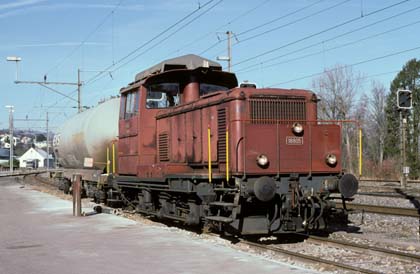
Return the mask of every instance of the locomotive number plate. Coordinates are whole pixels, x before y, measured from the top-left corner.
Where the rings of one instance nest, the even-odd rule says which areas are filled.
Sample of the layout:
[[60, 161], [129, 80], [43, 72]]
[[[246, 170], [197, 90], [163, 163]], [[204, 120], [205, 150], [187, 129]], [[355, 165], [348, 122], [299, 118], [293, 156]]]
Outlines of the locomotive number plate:
[[286, 136], [286, 145], [303, 145], [303, 137], [291, 136]]

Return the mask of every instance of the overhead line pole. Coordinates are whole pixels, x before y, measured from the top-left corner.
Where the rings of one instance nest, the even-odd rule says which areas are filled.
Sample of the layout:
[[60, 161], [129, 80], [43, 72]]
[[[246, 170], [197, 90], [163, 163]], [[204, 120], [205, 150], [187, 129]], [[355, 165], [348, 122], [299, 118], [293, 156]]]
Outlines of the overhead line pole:
[[10, 125], [9, 132], [10, 130], [9, 135], [10, 152], [10, 156], [9, 163], [10, 173], [13, 173], [14, 163], [14, 156], [13, 158], [14, 152], [14, 137], [13, 126], [14, 128], [13, 121], [13, 112], [14, 110], [12, 106], [10, 109], [9, 107], [9, 123]]
[[50, 145], [49, 128], [49, 123], [48, 110], [46, 113], [46, 123], [47, 139], [47, 170], [49, 170], [50, 166]]
[[222, 61], [227, 61], [228, 63], [228, 71], [231, 72], [231, 66], [232, 56], [231, 51], [232, 45], [231, 40], [233, 32], [232, 31], [228, 31], [226, 32], [227, 38], [227, 50], [228, 56], [219, 56], [218, 55], [217, 60]]
[[227, 31], [227, 33], [226, 33], [228, 37], [228, 71], [231, 72], [231, 63], [232, 59], [231, 54], [231, 37], [232, 33], [231, 31]]
[[13, 118], [14, 106], [8, 105], [5, 107], [9, 109], [9, 142], [10, 146], [9, 151], [9, 166], [10, 172], [12, 175], [14, 166], [13, 165], [14, 161], [13, 152], [14, 143], [13, 130]]
[[78, 111], [80, 114], [81, 110], [81, 87], [80, 72], [80, 68], [78, 68], [78, 79], [77, 83], [78, 97]]

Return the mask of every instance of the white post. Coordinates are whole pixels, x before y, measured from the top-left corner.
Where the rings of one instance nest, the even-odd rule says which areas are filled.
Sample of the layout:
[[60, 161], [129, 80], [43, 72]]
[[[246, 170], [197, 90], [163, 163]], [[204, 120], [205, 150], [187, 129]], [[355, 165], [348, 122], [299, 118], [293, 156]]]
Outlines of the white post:
[[47, 166], [46, 166], [48, 171], [50, 166], [49, 162], [50, 148], [49, 128], [49, 124], [48, 111], [46, 113], [46, 123], [47, 139]]
[[9, 163], [10, 173], [13, 173], [13, 149], [14, 145], [13, 130], [13, 116], [14, 106], [9, 105], [5, 107], [9, 109], [9, 141], [10, 145], [9, 154]]

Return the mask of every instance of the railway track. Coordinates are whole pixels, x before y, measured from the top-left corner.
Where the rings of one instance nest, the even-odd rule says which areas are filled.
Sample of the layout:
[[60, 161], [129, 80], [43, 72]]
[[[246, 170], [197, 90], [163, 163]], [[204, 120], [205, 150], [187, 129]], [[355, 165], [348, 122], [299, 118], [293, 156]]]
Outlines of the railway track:
[[321, 244], [327, 243], [339, 247], [351, 248], [357, 250], [365, 252], [373, 252], [382, 256], [391, 256], [400, 259], [416, 263], [420, 263], [420, 257], [419, 255], [388, 249], [375, 246], [367, 245], [360, 244], [346, 241], [316, 236], [310, 235], [307, 239], [308, 242], [319, 243], [323, 243]]
[[418, 193], [407, 193], [403, 194], [395, 192], [358, 192], [357, 195], [364, 196], [383, 197], [391, 198], [408, 199], [420, 199], [420, 194]]
[[[375, 178], [369, 179], [365, 178], [367, 179], [359, 179], [360, 182], [385, 182], [396, 183], [400, 184], [401, 183], [400, 180], [390, 179], [377, 179]], [[407, 183], [413, 184], [418, 183], [420, 183], [420, 180], [407, 180]]]
[[26, 174], [23, 178], [24, 181], [26, 181], [27, 177], [32, 179], [39, 183], [43, 183], [41, 184], [47, 185], [51, 187], [57, 187], [57, 185], [49, 180], [45, 178], [38, 176], [39, 173], [36, 173], [32, 174]]
[[[369, 245], [360, 244], [347, 241], [321, 237], [311, 235], [297, 234], [295, 235], [307, 237], [305, 243], [320, 245], [327, 245], [331, 247], [342, 248], [346, 251], [350, 250], [360, 255], [360, 258], [363, 259], [363, 255], [368, 253], [380, 256], [389, 260], [393, 258], [405, 261], [409, 263], [417, 264], [420, 263], [420, 256], [418, 255]], [[304, 254], [300, 252], [289, 250], [278, 245], [276, 246], [262, 244], [241, 239], [240, 242], [261, 250], [268, 250], [280, 254], [289, 256], [311, 263], [321, 264], [330, 267], [332, 266], [337, 269], [340, 270], [352, 271], [360, 273], [382, 273], [384, 272], [373, 270], [376, 268], [365, 268], [349, 263], [343, 262], [346, 260], [341, 260], [337, 261], [332, 259], [327, 259], [312, 255]], [[369, 262], [365, 263], [369, 265]]]
[[[346, 202], [346, 206], [347, 210], [352, 210], [364, 212], [391, 215], [410, 217], [420, 217], [419, 211], [420, 209], [412, 208], [393, 207], [383, 206], [365, 204], [347, 203]], [[337, 208], [343, 208], [343, 205], [340, 203], [336, 203]]]
[[0, 172], [0, 177], [16, 177], [20, 176], [35, 175], [43, 173], [46, 173], [50, 171], [48, 170], [44, 169], [46, 170], [35, 170], [17, 171], [12, 173], [8, 172]]
[[310, 263], [315, 263], [324, 265], [328, 267], [332, 266], [337, 269], [342, 270], [352, 271], [360, 273], [377, 274], [382, 272], [375, 271], [368, 269], [359, 267], [344, 263], [338, 262], [339, 261], [330, 260], [311, 255], [305, 254], [299, 252], [288, 250], [284, 248], [276, 246], [270, 246], [258, 243], [248, 241], [244, 240], [241, 240], [242, 243], [246, 244], [255, 248], [263, 250], [268, 250], [277, 253], [290, 256]]

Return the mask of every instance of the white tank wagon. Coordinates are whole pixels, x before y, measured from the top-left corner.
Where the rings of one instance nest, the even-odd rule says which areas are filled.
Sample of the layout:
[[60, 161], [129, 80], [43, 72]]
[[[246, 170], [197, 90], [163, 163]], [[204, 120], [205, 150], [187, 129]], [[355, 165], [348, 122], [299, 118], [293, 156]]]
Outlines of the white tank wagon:
[[[59, 128], [57, 133], [54, 137], [54, 150], [61, 166], [66, 168], [81, 169], [85, 168], [85, 159], [91, 159], [93, 162], [92, 169], [105, 170], [107, 159], [107, 148], [110, 148], [109, 159], [112, 160], [112, 142], [117, 141], [118, 131], [118, 123], [120, 104], [120, 98], [112, 98], [90, 109], [77, 114], [68, 120]], [[115, 144], [115, 158], [117, 158], [116, 146]]]

